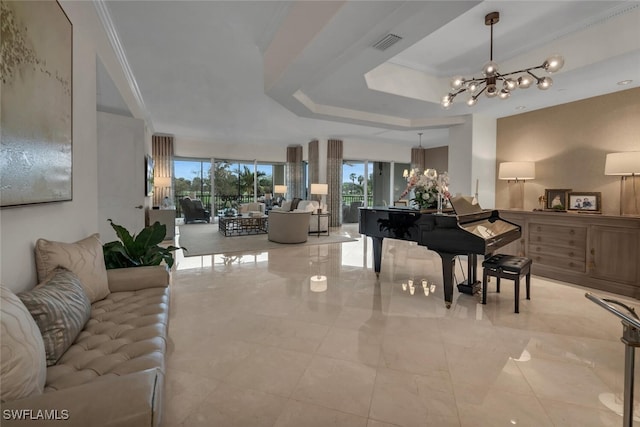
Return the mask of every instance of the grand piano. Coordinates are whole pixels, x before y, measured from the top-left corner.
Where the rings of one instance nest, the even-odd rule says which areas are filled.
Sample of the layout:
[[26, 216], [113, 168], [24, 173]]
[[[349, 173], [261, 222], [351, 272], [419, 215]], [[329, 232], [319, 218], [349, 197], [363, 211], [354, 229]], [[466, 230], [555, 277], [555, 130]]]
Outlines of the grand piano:
[[412, 209], [396, 207], [383, 207], [361, 208], [359, 214], [359, 233], [372, 237], [373, 243], [374, 269], [378, 277], [381, 269], [382, 248], [383, 238], [389, 238], [412, 241], [438, 253], [442, 260], [442, 268], [445, 305], [450, 309], [453, 293], [453, 279], [455, 256], [468, 255], [468, 273], [466, 281], [458, 284], [458, 290], [463, 293], [474, 294], [481, 284], [476, 279], [477, 254], [486, 256], [520, 237], [521, 229], [519, 225], [501, 219], [497, 210], [483, 210], [477, 205], [473, 205], [464, 199], [453, 199], [454, 212], [448, 213], [422, 213]]

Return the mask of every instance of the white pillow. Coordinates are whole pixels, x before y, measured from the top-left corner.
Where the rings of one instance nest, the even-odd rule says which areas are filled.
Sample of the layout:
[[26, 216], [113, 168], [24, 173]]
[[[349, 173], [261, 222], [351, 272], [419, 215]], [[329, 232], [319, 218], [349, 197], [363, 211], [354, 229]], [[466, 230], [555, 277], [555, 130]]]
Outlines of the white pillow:
[[291, 209], [291, 207], [292, 201], [284, 201], [283, 203], [282, 201], [281, 209], [285, 211], [290, 211]]
[[57, 267], [64, 267], [77, 275], [91, 303], [104, 299], [109, 293], [107, 274], [104, 259], [102, 244], [99, 239], [99, 235], [97, 233], [75, 243], [64, 243], [40, 239], [36, 242], [35, 253], [38, 282], [44, 282]]
[[309, 212], [316, 213], [318, 207], [318, 203], [317, 201], [309, 200], [303, 200], [298, 203], [297, 211], [305, 212]]
[[27, 397], [36, 394], [43, 394], [46, 377], [46, 359], [43, 341], [40, 331], [31, 315], [23, 303], [12, 291], [0, 285], [0, 320], [1, 328], [0, 383], [2, 383], [0, 400], [5, 401], [11, 401]]

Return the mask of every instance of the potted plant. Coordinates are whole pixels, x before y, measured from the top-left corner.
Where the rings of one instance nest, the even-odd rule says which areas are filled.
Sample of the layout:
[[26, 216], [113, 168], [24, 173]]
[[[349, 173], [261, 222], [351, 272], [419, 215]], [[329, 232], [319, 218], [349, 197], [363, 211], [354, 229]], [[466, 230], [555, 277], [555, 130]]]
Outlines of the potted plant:
[[146, 266], [155, 266], [159, 265], [164, 261], [170, 269], [174, 265], [174, 260], [172, 252], [178, 249], [186, 250], [185, 248], [172, 246], [163, 247], [159, 245], [166, 236], [166, 226], [158, 222], [146, 227], [133, 237], [125, 227], [115, 224], [110, 218], [108, 220], [115, 231], [120, 241], [113, 241], [103, 245], [104, 258], [107, 269]]

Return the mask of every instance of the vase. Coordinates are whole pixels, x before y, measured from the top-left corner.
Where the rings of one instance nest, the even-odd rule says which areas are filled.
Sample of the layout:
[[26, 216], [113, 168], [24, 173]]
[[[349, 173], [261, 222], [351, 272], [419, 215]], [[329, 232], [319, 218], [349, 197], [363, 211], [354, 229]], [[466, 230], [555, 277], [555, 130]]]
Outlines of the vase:
[[442, 214], [443, 212], [443, 197], [441, 193], [438, 193], [437, 202], [437, 214]]

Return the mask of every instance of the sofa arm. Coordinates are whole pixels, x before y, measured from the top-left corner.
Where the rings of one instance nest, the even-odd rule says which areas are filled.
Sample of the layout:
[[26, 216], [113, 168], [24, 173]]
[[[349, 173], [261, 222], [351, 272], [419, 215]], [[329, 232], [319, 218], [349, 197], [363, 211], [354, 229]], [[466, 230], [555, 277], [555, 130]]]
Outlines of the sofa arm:
[[169, 285], [169, 273], [164, 265], [158, 266], [150, 266], [112, 269], [107, 270], [108, 281], [108, 285], [111, 292], [135, 291], [148, 288], [159, 287], [165, 287]]
[[164, 376], [160, 369], [151, 369], [130, 374], [100, 379], [78, 386], [49, 392], [10, 402], [2, 402], [2, 427], [60, 424], [66, 427], [84, 427], [88, 426], [119, 427], [159, 426], [161, 422]]

